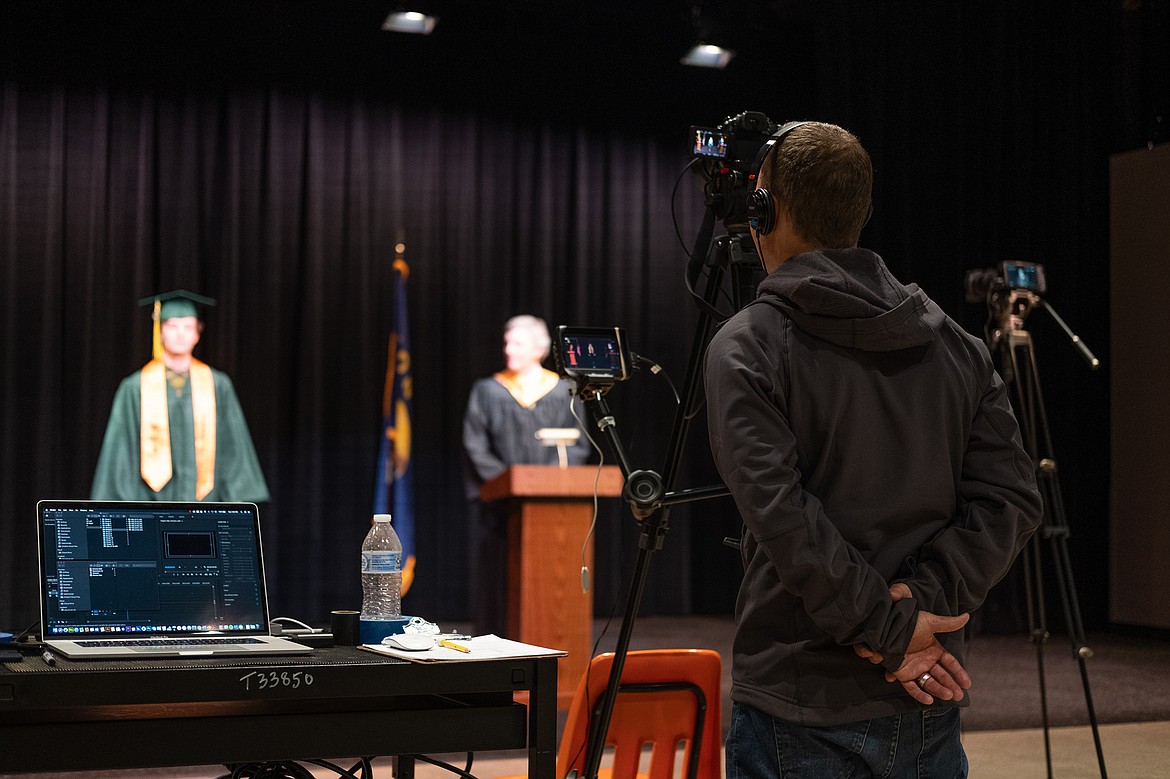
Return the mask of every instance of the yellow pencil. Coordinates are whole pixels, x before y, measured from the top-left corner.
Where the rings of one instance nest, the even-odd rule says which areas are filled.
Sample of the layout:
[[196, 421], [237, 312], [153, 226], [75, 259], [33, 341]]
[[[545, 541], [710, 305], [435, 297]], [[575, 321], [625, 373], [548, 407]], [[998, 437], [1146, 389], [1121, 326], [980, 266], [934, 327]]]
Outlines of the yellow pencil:
[[440, 646], [442, 646], [465, 653], [470, 653], [471, 650], [468, 647], [443, 639], [438, 642]]

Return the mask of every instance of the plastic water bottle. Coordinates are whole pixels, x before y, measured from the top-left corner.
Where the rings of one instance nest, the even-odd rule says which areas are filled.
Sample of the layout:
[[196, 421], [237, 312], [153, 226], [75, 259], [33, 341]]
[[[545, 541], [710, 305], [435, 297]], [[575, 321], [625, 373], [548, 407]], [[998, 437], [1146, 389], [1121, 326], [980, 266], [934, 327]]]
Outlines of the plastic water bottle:
[[372, 621], [394, 620], [401, 617], [402, 545], [391, 524], [391, 514], [376, 514], [374, 522], [361, 547], [361, 570], [363, 597], [360, 619]]

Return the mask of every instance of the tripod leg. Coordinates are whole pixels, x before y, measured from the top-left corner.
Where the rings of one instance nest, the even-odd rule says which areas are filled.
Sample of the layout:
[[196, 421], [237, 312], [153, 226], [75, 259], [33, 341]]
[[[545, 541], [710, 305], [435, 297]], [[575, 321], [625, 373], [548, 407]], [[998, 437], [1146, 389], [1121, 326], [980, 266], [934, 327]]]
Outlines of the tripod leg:
[[616, 699], [634, 625], [643, 595], [652, 553], [661, 548], [666, 530], [666, 516], [669, 509], [664, 509], [643, 523], [637, 560], [608, 683], [599, 708], [591, 723], [587, 739], [585, 760], [582, 779], [597, 779], [604, 751], [606, 737]]
[[[609, 679], [594, 726], [588, 733], [583, 779], [597, 779], [608, 730], [635, 621], [642, 597], [652, 553], [661, 548], [668, 527], [669, 505], [642, 519], [642, 532], [639, 543], [639, 551]], [[663, 473], [663, 483], [667, 492], [672, 488], [681, 458], [681, 449], [691, 418], [690, 410], [698, 393], [702, 367], [702, 356], [714, 325], [709, 315], [704, 312], [696, 326], [681, 402], [676, 412]], [[709, 271], [704, 300], [707, 309], [714, 310], [713, 304], [718, 299], [725, 262], [717, 262]], [[609, 439], [623, 464], [623, 473], [628, 476], [629, 467], [615, 432]]]
[[[1102, 779], [1108, 779], [1085, 661], [1093, 653], [1084, 643], [1084, 631], [1074, 586], [1072, 568], [1067, 546], [1069, 533], [1051, 438], [1031, 336], [1022, 331], [1013, 335], [1012, 360], [1017, 385], [1017, 394], [1026, 410], [1021, 416], [1021, 423], [1026, 429], [1025, 438], [1029, 451], [1037, 465], [1037, 480], [1044, 499], [1044, 514], [1038, 536], [1046, 540], [1053, 553], [1054, 570], [1073, 653], [1078, 662], [1088, 715]], [[1046, 753], [1049, 748], [1046, 696], [1044, 692], [1043, 666], [1041, 661], [1042, 702], [1045, 707], [1044, 720]], [[1035, 596], [1043, 606], [1044, 593], [1040, 576], [1036, 576], [1037, 590]], [[1018, 345], [1026, 360], [1025, 371], [1020, 373], [1016, 353]], [[1032, 561], [1036, 569], [1040, 569], [1040, 553], [1038, 545]], [[1039, 446], [1042, 442], [1046, 458], [1040, 455]], [[1049, 757], [1049, 777], [1051, 777], [1051, 761]]]
[[1029, 636], [1036, 649], [1036, 654], [1041, 707], [1043, 739], [1048, 779], [1053, 779], [1051, 746], [1044, 658], [1045, 646], [1048, 638], [1041, 559], [1038, 541], [1034, 536], [1029, 542], [1023, 554], [1025, 588], [1029, 625]]
[[[1053, 779], [1050, 728], [1044, 658], [1045, 646], [1048, 636], [1042, 563], [1038, 538], [1034, 536], [1029, 542], [1022, 556], [1024, 568], [1030, 639], [1035, 645], [1041, 706], [1043, 737], [1048, 779]], [[1031, 370], [1021, 372], [1020, 352], [1032, 366], [1030, 336], [1023, 332], [1016, 341], [1008, 341], [1006, 372], [1013, 378], [1015, 406], [1021, 427], [1021, 432], [1026, 449], [1035, 460], [1037, 448], [1037, 390]], [[1047, 523], [1049, 506], [1046, 499], [1042, 522]]]
[[1054, 526], [1043, 530], [1052, 552], [1057, 582], [1060, 592], [1065, 620], [1074, 657], [1077, 661], [1101, 777], [1106, 779], [1107, 774], [1087, 669], [1086, 661], [1094, 655], [1091, 648], [1086, 645], [1079, 605], [1073, 581], [1073, 570], [1067, 544], [1069, 533], [1063, 509], [1055, 460], [1047, 459], [1041, 461], [1041, 475], [1046, 484], [1046, 497], [1053, 508]]

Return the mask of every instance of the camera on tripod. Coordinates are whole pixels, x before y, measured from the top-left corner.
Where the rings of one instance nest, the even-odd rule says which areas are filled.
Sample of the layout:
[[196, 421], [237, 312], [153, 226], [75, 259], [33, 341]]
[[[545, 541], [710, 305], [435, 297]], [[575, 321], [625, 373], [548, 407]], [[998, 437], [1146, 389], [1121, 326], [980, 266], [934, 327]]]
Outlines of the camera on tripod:
[[989, 312], [989, 319], [985, 329], [985, 339], [992, 349], [1000, 344], [1006, 333], [1021, 331], [1025, 320], [1034, 307], [1044, 305], [1040, 296], [1047, 291], [1044, 265], [1019, 261], [1004, 261], [994, 268], [969, 270], [965, 277], [965, 300], [969, 303], [986, 302]]
[[[692, 159], [687, 168], [696, 167], [704, 177], [705, 213], [689, 254], [685, 281], [700, 310], [682, 393], [675, 391], [676, 410], [662, 470], [632, 469], [604, 396], [613, 385], [628, 378], [634, 361], [651, 365], [651, 372], [665, 376], [658, 365], [628, 352], [621, 328], [557, 327], [556, 357], [559, 374], [574, 383], [574, 393], [581, 396], [597, 429], [604, 434], [626, 480], [622, 492], [641, 528], [637, 557], [629, 588], [629, 595], [605, 694], [596, 710], [586, 747], [583, 776], [587, 779], [597, 778], [633, 627], [644, 588], [651, 553], [661, 548], [667, 532], [669, 508], [674, 504], [727, 496], [730, 490], [724, 485], [674, 490], [688, 428], [698, 409], [703, 356], [716, 322], [727, 318], [714, 304], [726, 292], [721, 285], [726, 270], [731, 279], [729, 297], [736, 312], [755, 289], [752, 276], [762, 270], [748, 227], [747, 200], [756, 183], [756, 159], [778, 128], [765, 114], [747, 110], [713, 127], [690, 127]], [[728, 234], [714, 238], [716, 219], [722, 220]], [[706, 284], [701, 294], [695, 289], [705, 270]]]
[[761, 112], [746, 111], [726, 119], [715, 128], [691, 126], [692, 155], [702, 161], [701, 169], [706, 180], [705, 188], [708, 204], [728, 227], [747, 224], [746, 201], [754, 186], [757, 170], [751, 170], [759, 151], [779, 126]]
[[967, 272], [965, 279], [965, 300], [970, 303], [975, 303], [987, 301], [991, 293], [1007, 290], [1024, 290], [1037, 294], [1044, 294], [1047, 290], [1044, 266], [1036, 263], [1013, 261], [1003, 261], [996, 268], [976, 269]]

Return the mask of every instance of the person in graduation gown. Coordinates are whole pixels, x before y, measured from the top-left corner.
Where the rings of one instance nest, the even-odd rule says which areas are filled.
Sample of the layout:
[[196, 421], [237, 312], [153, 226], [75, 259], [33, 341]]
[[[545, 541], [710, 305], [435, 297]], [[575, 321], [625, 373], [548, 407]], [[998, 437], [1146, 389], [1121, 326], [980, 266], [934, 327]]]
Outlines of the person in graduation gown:
[[[465, 492], [470, 505], [472, 540], [470, 575], [472, 614], [476, 633], [505, 633], [506, 605], [507, 516], [501, 503], [484, 503], [478, 499], [482, 485], [515, 464], [559, 464], [558, 448], [544, 445], [536, 438], [536, 431], [543, 428], [580, 428], [569, 406], [572, 396], [569, 383], [541, 365], [550, 353], [551, 340], [546, 323], [535, 316], [523, 315], [509, 319], [504, 328], [505, 369], [473, 383], [464, 417], [463, 434]], [[569, 465], [580, 465], [588, 459], [590, 445], [584, 433], [567, 450]]]
[[234, 386], [228, 376], [195, 358], [192, 353], [204, 328], [196, 305], [213, 306], [215, 301], [208, 298], [181, 290], [141, 300], [140, 305], [154, 305], [155, 356], [146, 366], [123, 380], [116, 392], [92, 486], [91, 498], [97, 500], [225, 501], [268, 502], [269, 494]]

